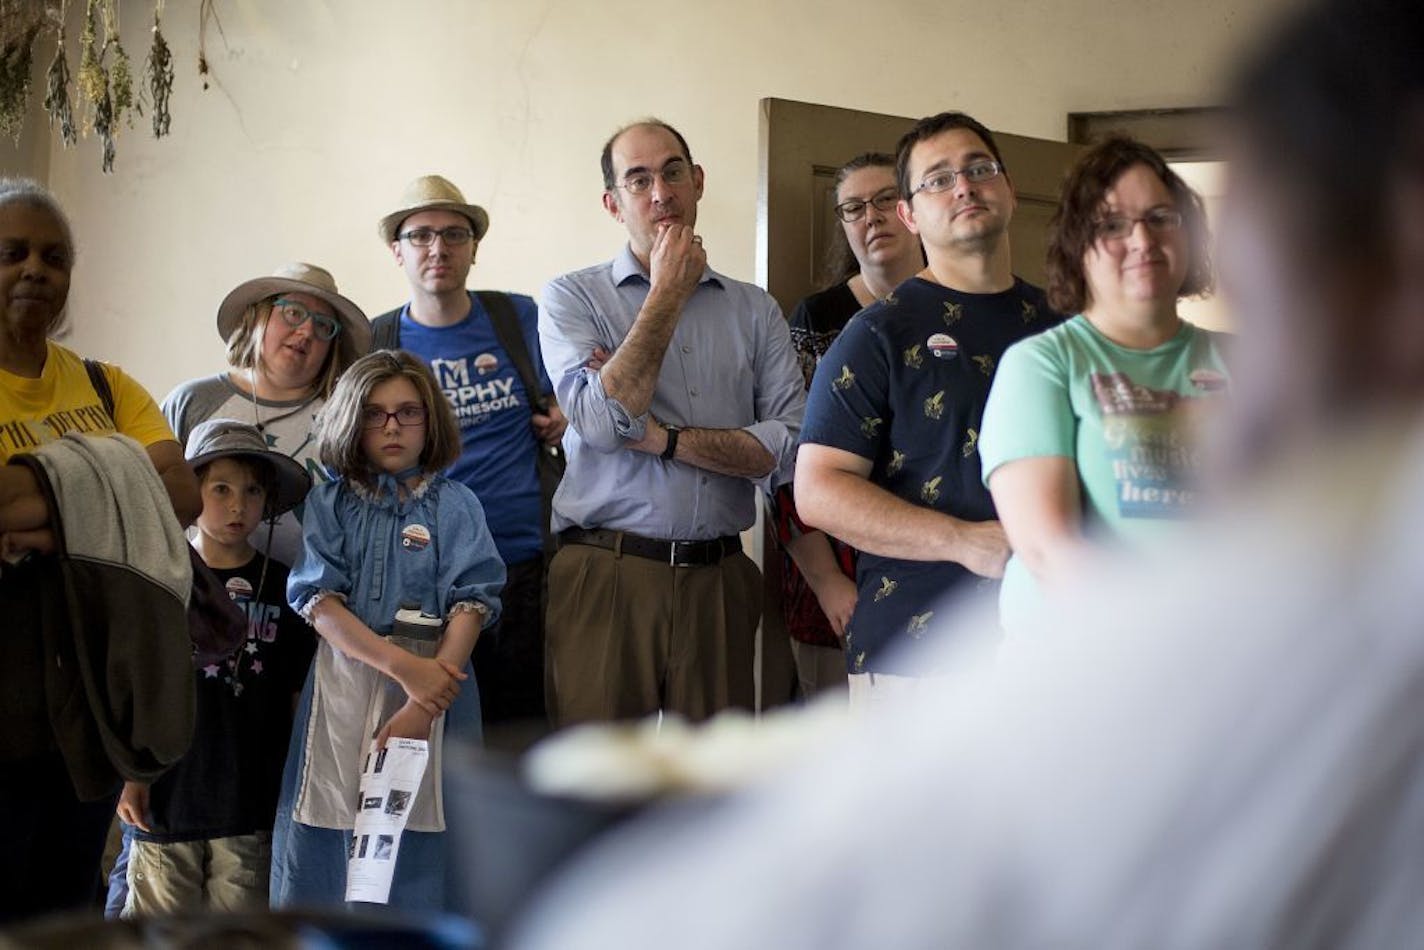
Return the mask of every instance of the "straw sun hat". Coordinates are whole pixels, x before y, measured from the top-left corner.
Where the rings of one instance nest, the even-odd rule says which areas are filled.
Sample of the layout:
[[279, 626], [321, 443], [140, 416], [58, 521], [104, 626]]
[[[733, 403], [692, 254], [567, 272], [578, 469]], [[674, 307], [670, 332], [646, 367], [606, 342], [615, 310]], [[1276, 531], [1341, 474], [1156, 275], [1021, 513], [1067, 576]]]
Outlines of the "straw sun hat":
[[294, 262], [278, 267], [271, 276], [255, 278], [239, 284], [224, 299], [217, 311], [217, 327], [222, 340], [227, 341], [240, 325], [245, 311], [249, 306], [270, 296], [285, 292], [307, 293], [332, 305], [342, 328], [335, 341], [344, 367], [369, 351], [371, 338], [369, 321], [361, 309], [353, 302], [339, 293], [333, 276], [325, 269], [308, 263]]

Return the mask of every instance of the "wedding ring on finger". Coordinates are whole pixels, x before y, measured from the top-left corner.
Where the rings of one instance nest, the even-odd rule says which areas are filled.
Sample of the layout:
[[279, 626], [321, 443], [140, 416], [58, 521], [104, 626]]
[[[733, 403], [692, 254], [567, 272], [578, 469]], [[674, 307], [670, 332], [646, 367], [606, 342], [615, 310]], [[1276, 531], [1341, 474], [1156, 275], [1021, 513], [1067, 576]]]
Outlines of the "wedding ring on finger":
[[699, 235], [694, 235], [692, 238], [692, 242], [700, 246], [703, 244], [703, 238]]

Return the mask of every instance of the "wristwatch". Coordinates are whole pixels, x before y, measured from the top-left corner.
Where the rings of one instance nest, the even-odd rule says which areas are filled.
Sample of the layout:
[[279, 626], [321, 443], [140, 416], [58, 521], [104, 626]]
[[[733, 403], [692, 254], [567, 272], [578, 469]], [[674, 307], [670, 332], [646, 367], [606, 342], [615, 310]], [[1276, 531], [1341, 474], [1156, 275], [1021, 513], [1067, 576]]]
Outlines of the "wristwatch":
[[672, 460], [675, 454], [678, 441], [679, 434], [682, 430], [681, 427], [673, 425], [664, 426], [667, 437], [666, 447], [660, 455], [661, 460]]

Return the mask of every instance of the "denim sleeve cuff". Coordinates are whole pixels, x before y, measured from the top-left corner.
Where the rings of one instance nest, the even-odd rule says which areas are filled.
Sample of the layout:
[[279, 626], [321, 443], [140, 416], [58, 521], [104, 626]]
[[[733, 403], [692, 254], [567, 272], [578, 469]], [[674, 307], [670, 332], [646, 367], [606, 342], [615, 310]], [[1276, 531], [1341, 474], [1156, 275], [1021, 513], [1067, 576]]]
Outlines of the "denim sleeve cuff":
[[308, 599], [301, 607], [297, 613], [310, 625], [314, 623], [312, 615], [315, 609], [320, 603], [329, 598], [335, 598], [345, 604], [347, 599], [344, 594], [329, 590], [319, 590]]
[[487, 621], [491, 611], [487, 605], [477, 601], [460, 601], [451, 606], [446, 617], [447, 621], [462, 613], [474, 612], [479, 614], [482, 625]]

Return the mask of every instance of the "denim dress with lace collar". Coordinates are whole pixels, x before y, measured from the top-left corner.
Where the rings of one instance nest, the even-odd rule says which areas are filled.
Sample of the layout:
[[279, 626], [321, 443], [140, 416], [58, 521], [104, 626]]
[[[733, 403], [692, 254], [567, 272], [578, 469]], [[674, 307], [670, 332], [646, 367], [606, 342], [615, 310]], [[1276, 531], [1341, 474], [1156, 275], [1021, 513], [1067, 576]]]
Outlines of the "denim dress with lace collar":
[[[419, 655], [432, 656], [439, 642], [391, 636], [396, 612], [404, 607], [446, 619], [466, 609], [481, 612], [484, 630], [497, 621], [505, 571], [487, 527], [481, 503], [466, 486], [437, 475], [402, 497], [392, 476], [384, 474], [373, 490], [344, 478], [317, 486], [308, 496], [303, 515], [304, 547], [288, 581], [288, 598], [294, 610], [310, 619], [311, 609], [325, 597], [339, 596], [356, 617], [378, 634]], [[311, 690], [310, 715], [294, 726], [294, 740], [303, 742], [292, 818], [314, 827], [351, 829], [362, 761], [374, 732], [406, 701], [402, 687], [373, 668], [341, 653], [324, 640], [319, 641]], [[444, 830], [440, 774], [443, 714], [432, 728], [430, 763], [414, 802], [408, 828], [419, 832]], [[475, 689], [474, 678], [462, 681], [462, 690]]]

